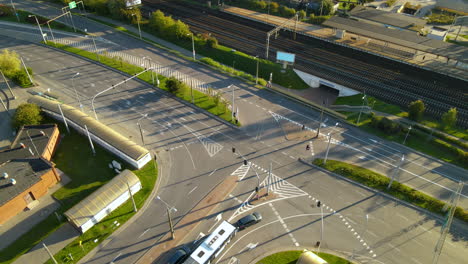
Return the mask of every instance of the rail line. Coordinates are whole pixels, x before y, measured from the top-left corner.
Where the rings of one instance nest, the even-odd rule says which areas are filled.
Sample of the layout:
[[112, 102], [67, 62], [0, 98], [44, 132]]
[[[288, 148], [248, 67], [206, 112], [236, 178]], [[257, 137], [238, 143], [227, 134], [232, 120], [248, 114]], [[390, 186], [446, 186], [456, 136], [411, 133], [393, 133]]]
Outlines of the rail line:
[[[281, 36], [270, 42], [272, 50], [280, 50], [300, 54], [297, 58], [295, 68], [344, 85], [357, 90], [386, 100], [392, 103], [406, 107], [409, 102], [420, 99], [426, 103], [426, 112], [438, 118], [451, 107], [457, 107], [460, 125], [468, 127], [467, 83], [460, 80], [375, 56], [298, 34], [296, 41]], [[143, 0], [144, 9], [151, 10], [159, 9], [187, 23], [194, 32], [201, 33], [208, 32], [215, 36], [221, 43], [248, 54], [264, 54], [264, 45], [266, 33], [271, 27], [262, 23], [258, 23], [232, 15], [179, 2], [159, 0]]]

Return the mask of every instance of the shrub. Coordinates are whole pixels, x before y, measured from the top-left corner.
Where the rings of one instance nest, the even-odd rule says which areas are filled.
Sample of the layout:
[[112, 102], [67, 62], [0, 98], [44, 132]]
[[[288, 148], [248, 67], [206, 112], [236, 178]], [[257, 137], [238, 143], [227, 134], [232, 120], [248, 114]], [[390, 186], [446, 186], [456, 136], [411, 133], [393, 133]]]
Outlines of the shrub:
[[0, 54], [0, 68], [7, 77], [12, 78], [16, 72], [20, 70], [21, 64], [21, 60], [20, 62], [19, 56], [15, 51], [11, 51], [7, 49], [4, 49]]
[[255, 3], [255, 7], [258, 9], [266, 9], [267, 7], [267, 3], [264, 1], [256, 1]]
[[34, 104], [25, 103], [18, 106], [12, 120], [12, 125], [17, 129], [24, 125], [35, 125], [40, 124], [41, 120], [42, 122], [42, 117], [40, 109], [38, 105]]
[[457, 110], [456, 108], [452, 108], [447, 111], [447, 112], [443, 114], [441, 118], [443, 127], [445, 128], [449, 128], [455, 126], [457, 119]]
[[332, 16], [317, 16], [313, 14], [312, 13], [309, 17], [308, 22], [313, 24], [317, 24], [317, 25], [321, 24], [330, 18]]
[[401, 125], [398, 123], [391, 120], [386, 117], [381, 116], [371, 115], [371, 126], [372, 126], [381, 130], [387, 134], [394, 134], [399, 133], [402, 129]]
[[425, 110], [425, 106], [422, 100], [418, 100], [411, 102], [408, 107], [409, 107], [409, 118], [412, 120], [417, 121], [421, 120], [422, 117]]
[[[30, 80], [28, 76], [28, 75], [24, 69], [18, 71], [12, 76], [12, 80], [17, 84], [22, 87], [29, 87], [33, 85]], [[32, 75], [32, 69], [28, 67], [27, 69], [30, 75]]]
[[182, 92], [183, 87], [183, 83], [175, 77], [171, 77], [166, 80], [166, 87], [170, 93], [175, 94], [179, 93], [177, 92]]
[[210, 36], [206, 41], [206, 46], [210, 48], [217, 48], [218, 46], [218, 42], [216, 38], [212, 36]]
[[276, 2], [270, 2], [270, 12], [273, 13], [278, 13], [279, 9], [279, 4]]
[[14, 15], [14, 12], [12, 8], [8, 6], [1, 4], [0, 5], [0, 17], [5, 16], [10, 16]]

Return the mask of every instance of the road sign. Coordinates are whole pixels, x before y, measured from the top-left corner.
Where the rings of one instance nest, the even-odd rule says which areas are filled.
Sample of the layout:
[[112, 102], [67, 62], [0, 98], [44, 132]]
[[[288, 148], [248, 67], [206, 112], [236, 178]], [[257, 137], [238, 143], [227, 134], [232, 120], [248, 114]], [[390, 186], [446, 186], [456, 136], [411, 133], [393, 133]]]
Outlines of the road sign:
[[69, 3], [69, 8], [72, 9], [76, 8], [76, 3], [77, 2], [73, 1]]

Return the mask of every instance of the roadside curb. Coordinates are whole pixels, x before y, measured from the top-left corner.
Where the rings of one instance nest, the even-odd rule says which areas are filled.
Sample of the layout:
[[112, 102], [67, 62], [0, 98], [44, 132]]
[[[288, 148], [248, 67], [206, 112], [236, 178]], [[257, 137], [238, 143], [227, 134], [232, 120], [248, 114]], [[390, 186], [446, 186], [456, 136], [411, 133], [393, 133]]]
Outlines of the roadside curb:
[[[304, 164], [321, 171], [322, 172], [328, 174], [346, 181], [354, 185], [356, 185], [366, 190], [385, 197], [397, 203], [400, 203], [410, 208], [418, 211], [435, 218], [439, 224], [444, 221], [444, 217], [425, 209], [396, 198], [386, 193], [376, 190], [365, 185], [354, 181], [347, 178], [343, 176], [330, 171], [316, 165], [308, 162], [300, 158], [297, 160]], [[461, 220], [454, 217], [453, 222], [458, 228], [463, 229], [467, 229], [468, 233], [468, 226]]]

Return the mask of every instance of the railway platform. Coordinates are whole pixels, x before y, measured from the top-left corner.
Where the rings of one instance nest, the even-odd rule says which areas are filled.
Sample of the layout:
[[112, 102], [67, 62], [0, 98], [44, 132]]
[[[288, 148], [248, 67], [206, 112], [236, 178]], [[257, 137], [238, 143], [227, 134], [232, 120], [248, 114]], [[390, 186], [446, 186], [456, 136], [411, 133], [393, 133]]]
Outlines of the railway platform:
[[463, 79], [468, 80], [468, 71], [455, 67], [453, 63], [448, 63], [447, 58], [424, 52], [412, 48], [394, 44], [387, 42], [347, 32], [343, 38], [339, 39], [336, 36], [336, 29], [325, 27], [302, 22], [292, 23], [285, 23], [291, 19], [266, 14], [246, 9], [235, 7], [225, 5], [221, 11], [234, 15], [258, 22], [264, 23], [273, 26], [278, 26], [283, 25], [287, 30], [294, 31], [295, 26], [297, 34], [305, 35], [346, 46], [389, 58], [406, 63], [415, 65], [423, 68]]

